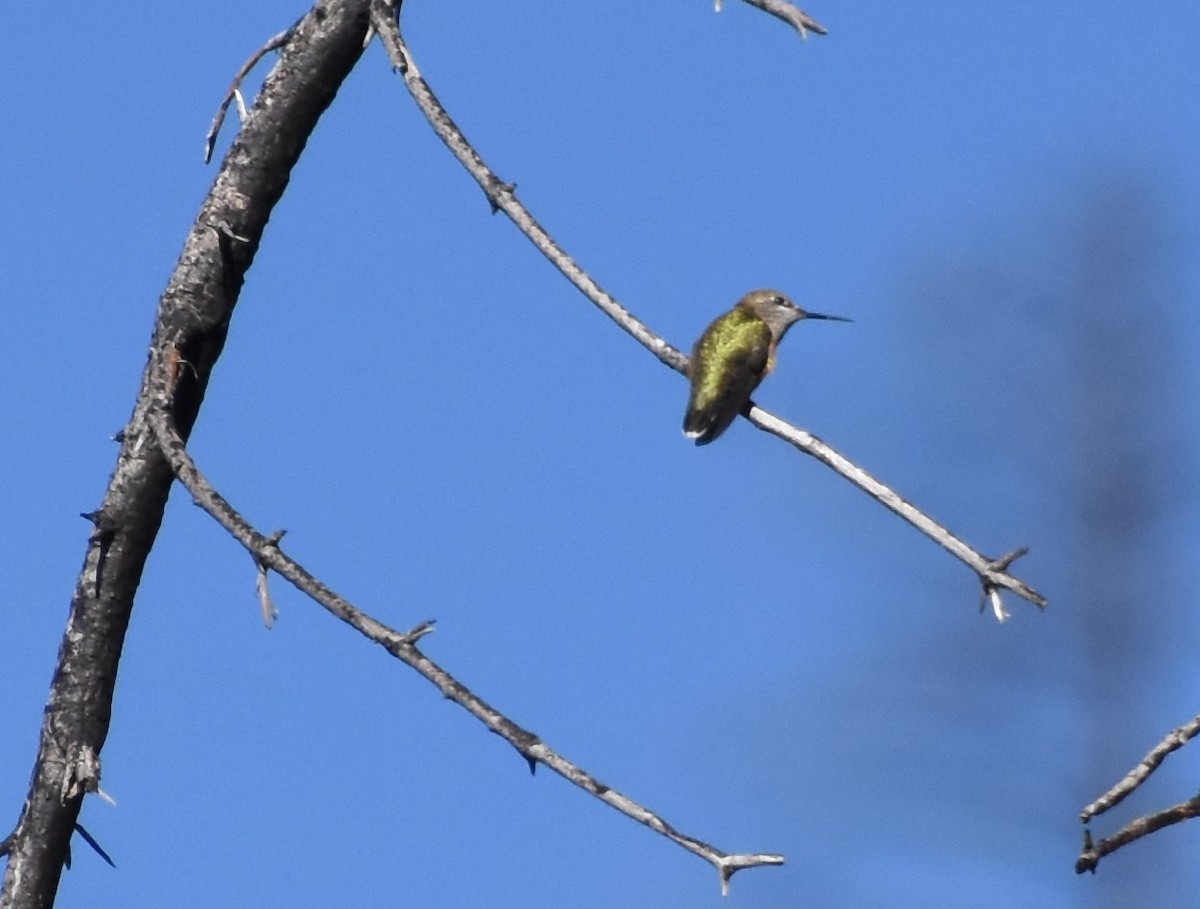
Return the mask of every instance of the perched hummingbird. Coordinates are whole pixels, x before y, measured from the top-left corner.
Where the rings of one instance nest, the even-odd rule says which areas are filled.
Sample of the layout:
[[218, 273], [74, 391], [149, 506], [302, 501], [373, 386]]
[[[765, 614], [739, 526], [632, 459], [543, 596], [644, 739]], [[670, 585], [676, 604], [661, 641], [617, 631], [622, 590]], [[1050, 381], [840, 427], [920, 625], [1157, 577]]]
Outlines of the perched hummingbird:
[[721, 435], [748, 403], [752, 392], [773, 369], [778, 345], [790, 327], [802, 319], [852, 321], [841, 317], [804, 311], [785, 295], [777, 291], [764, 289], [751, 292], [740, 299], [733, 309], [714, 320], [697, 341], [690, 360], [691, 391], [683, 425], [684, 434], [698, 445], [707, 444]]

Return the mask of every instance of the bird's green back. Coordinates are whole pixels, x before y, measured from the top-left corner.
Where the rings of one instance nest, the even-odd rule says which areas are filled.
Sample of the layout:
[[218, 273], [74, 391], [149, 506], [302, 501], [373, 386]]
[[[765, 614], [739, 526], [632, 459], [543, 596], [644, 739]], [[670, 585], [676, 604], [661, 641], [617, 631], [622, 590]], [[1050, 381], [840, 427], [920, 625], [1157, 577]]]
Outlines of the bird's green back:
[[771, 333], [766, 323], [756, 315], [738, 307], [713, 322], [696, 343], [691, 360], [691, 395], [688, 407], [688, 421], [694, 430], [710, 424], [707, 434], [714, 438], [736, 417], [765, 373], [771, 351]]

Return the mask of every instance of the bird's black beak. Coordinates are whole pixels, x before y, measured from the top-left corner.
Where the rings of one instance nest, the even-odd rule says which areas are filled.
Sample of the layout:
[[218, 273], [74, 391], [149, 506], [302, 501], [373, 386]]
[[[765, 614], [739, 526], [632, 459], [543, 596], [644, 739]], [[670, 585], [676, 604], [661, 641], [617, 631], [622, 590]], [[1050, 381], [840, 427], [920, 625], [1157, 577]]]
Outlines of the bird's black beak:
[[812, 312], [806, 312], [803, 318], [823, 320], [848, 322], [852, 322], [854, 320], [848, 318], [834, 315], [830, 315]]

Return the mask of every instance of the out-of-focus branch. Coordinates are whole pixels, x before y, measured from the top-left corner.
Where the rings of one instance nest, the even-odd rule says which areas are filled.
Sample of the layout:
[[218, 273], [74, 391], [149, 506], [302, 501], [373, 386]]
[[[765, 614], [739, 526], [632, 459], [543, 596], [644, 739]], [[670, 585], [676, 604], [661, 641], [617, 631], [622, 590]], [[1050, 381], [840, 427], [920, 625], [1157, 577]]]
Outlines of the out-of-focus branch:
[[[1200, 733], [1200, 715], [1187, 723], [1171, 731], [1147, 753], [1143, 759], [1109, 790], [1082, 810], [1080, 817], [1084, 824], [1118, 804], [1145, 782], [1171, 752], [1179, 749]], [[1115, 834], [1096, 843], [1092, 842], [1090, 832], [1085, 829], [1085, 846], [1076, 864], [1076, 872], [1094, 871], [1101, 858], [1134, 841], [1165, 827], [1197, 816], [1200, 812], [1200, 796], [1158, 812], [1135, 819]]]
[[1132, 769], [1116, 784], [1109, 790], [1082, 810], [1080, 819], [1085, 823], [1119, 803], [1141, 785], [1163, 762], [1170, 753], [1180, 748], [1200, 733], [1200, 714], [1189, 722], [1171, 731], [1149, 751], [1139, 764]]
[[420, 651], [416, 641], [433, 630], [433, 622], [427, 620], [406, 633], [392, 629], [351, 604], [284, 553], [279, 545], [280, 533], [268, 537], [255, 529], [222, 497], [200, 473], [170, 421], [170, 381], [178, 372], [177, 366], [156, 371], [158, 379], [155, 394], [159, 403], [148, 415], [156, 441], [177, 476], [196, 502], [246, 548], [257, 565], [272, 569], [333, 614], [424, 677], [444, 695], [510, 744], [528, 763], [532, 772], [540, 763], [624, 815], [644, 825], [712, 864], [719, 874], [724, 892], [733, 873], [748, 867], [783, 864], [783, 856], [776, 854], [729, 854], [691, 836], [683, 834], [657, 814], [606, 785], [553, 750], [536, 735], [506, 717]]
[[[743, 0], [743, 1], [772, 15], [793, 26], [798, 32], [802, 38], [806, 39], [808, 31], [820, 35], [827, 35], [827, 30], [819, 23], [802, 10], [786, 0]], [[723, 0], [715, 0], [715, 9], [719, 13], [723, 6]]]
[[1075, 864], [1076, 873], [1094, 872], [1101, 858], [1141, 838], [1151, 834], [1165, 827], [1200, 816], [1200, 795], [1158, 812], [1131, 821], [1114, 835], [1093, 844], [1089, 831], [1085, 830], [1085, 841], [1084, 848]]
[[[685, 376], [688, 370], [688, 357], [663, 339], [604, 290], [559, 245], [516, 197], [514, 186], [500, 179], [488, 166], [450, 116], [419, 71], [398, 27], [398, 4], [392, 0], [372, 0], [372, 24], [409, 91], [439, 137], [481, 187], [494, 211], [503, 211], [533, 244], [579, 291], [662, 362]], [[1007, 617], [998, 591], [1006, 589], [1042, 608], [1046, 598], [1005, 570], [1025, 550], [1019, 550], [997, 559], [989, 559], [817, 438], [754, 406], [746, 415], [758, 427], [777, 436], [824, 463], [937, 542], [974, 570], [982, 583], [985, 602], [989, 602], [998, 621]]]

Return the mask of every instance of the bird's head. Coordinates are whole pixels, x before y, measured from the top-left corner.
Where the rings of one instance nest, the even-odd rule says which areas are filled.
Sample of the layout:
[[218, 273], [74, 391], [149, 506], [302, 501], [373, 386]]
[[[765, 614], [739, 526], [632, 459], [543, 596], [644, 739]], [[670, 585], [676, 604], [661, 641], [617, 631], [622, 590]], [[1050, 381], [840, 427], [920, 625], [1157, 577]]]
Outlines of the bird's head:
[[746, 294], [738, 303], [738, 307], [746, 310], [765, 321], [776, 341], [782, 337], [790, 326], [803, 319], [813, 319], [849, 322], [847, 318], [807, 311], [801, 308], [786, 295], [778, 291], [767, 289], [759, 289]]

